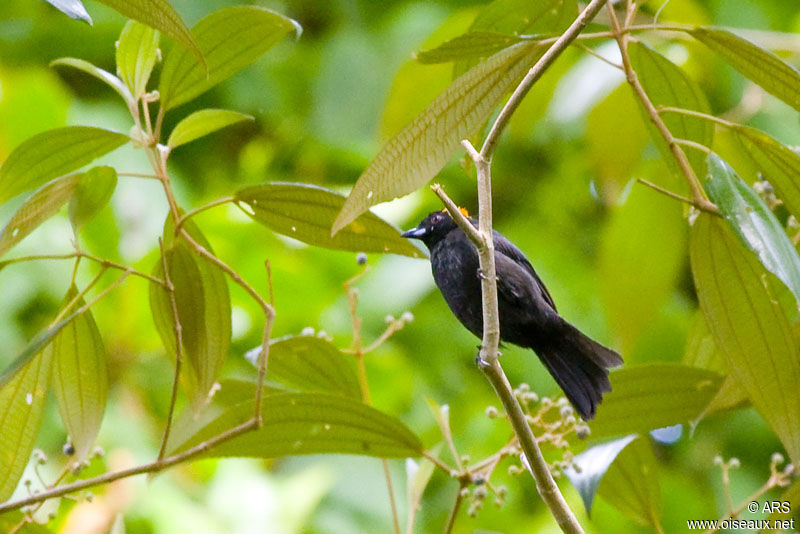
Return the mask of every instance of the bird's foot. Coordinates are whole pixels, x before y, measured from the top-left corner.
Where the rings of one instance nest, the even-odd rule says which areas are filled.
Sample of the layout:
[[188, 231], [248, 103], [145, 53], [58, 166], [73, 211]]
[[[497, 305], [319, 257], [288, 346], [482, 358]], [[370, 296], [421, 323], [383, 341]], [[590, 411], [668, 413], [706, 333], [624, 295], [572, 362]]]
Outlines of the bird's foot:
[[490, 365], [488, 361], [482, 359], [479, 353], [475, 358], [475, 363], [478, 368], [484, 369], [490, 367]]
[[477, 271], [477, 275], [479, 279], [483, 280], [487, 280], [488, 278], [488, 276], [484, 273], [482, 269], [479, 268]]

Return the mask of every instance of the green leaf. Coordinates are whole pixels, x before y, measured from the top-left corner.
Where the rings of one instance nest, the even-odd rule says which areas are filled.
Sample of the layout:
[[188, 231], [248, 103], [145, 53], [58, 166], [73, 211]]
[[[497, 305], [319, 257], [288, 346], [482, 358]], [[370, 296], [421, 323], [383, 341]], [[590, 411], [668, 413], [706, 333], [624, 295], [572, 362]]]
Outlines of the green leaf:
[[579, 467], [579, 471], [571, 466], [564, 471], [565, 474], [580, 495], [588, 515], [590, 516], [594, 498], [601, 481], [609, 468], [622, 450], [626, 448], [631, 442], [638, 438], [638, 434], [633, 434], [589, 448], [575, 457], [573, 463]]
[[55, 214], [73, 195], [76, 190], [80, 178], [80, 174], [73, 174], [56, 179], [42, 187], [23, 203], [0, 233], [0, 258], [45, 221]]
[[[231, 335], [231, 306], [228, 288], [224, 274], [218, 267], [197, 254], [184, 239], [176, 238], [166, 251], [166, 263], [174, 290], [178, 319], [182, 328], [183, 380], [194, 411], [198, 411], [207, 400], [229, 351]], [[154, 321], [165, 348], [172, 354], [176, 354], [176, 336], [173, 312], [169, 296], [165, 288], [159, 284], [150, 283], [150, 303]], [[191, 237], [209, 251], [214, 251], [195, 225], [190, 221], [183, 225]], [[163, 262], [160, 258], [154, 270], [154, 276], [164, 279]], [[164, 235], [172, 235], [171, 223], [167, 223]]]
[[800, 112], [800, 72], [782, 60], [774, 54], [728, 31], [707, 27], [699, 27], [687, 32], [707, 46], [743, 75], [770, 93]]
[[115, 132], [99, 128], [82, 126], [71, 126], [43, 132], [32, 137], [13, 150], [0, 169], [0, 204], [18, 194], [40, 186], [48, 181], [80, 168], [97, 158], [121, 146], [129, 140], [128, 136]]
[[[390, 458], [418, 457], [424, 449], [418, 437], [400, 421], [358, 401], [341, 396], [319, 393], [270, 393], [264, 396], [262, 407], [263, 426], [258, 430], [249, 432], [219, 445], [204, 456], [227, 457], [233, 456], [267, 458], [311, 454], [352, 454]], [[250, 399], [227, 406], [211, 421], [203, 420], [195, 434], [181, 443], [173, 442], [172, 453], [183, 451], [250, 419], [254, 412], [254, 384], [238, 385]]]
[[767, 270], [774, 274], [785, 284], [800, 304], [800, 257], [781, 225], [758, 194], [744, 182], [726, 162], [713, 153], [708, 156], [709, 173], [705, 181], [704, 186], [712, 201], [716, 204], [725, 219], [744, 245], [758, 256], [759, 260]]
[[90, 220], [108, 203], [116, 187], [117, 181], [117, 174], [114, 168], [107, 166], [99, 166], [90, 169], [80, 177], [74, 196], [70, 199], [69, 212], [69, 218], [76, 234]]
[[50, 374], [50, 354], [38, 352], [37, 356], [18, 369], [10, 379], [0, 383], [0, 439], [0, 502], [7, 500], [12, 495], [30, 457], [41, 423]]
[[[21, 512], [17, 511], [6, 512], [0, 515], [0, 532], [14, 532], [14, 534], [53, 534], [53, 531], [43, 525], [29, 521], [27, 516]], [[18, 530], [12, 530], [20, 524], [24, 525]]]
[[388, 142], [359, 178], [334, 223], [332, 230], [334, 235], [374, 205], [410, 193], [428, 182], [452, 157], [459, 148], [461, 140], [470, 136], [487, 120], [505, 94], [517, 84], [527, 71], [544, 52], [544, 48], [532, 43], [523, 43], [503, 50], [485, 60], [457, 79], [405, 128]]
[[200, 20], [192, 31], [203, 54], [208, 69], [193, 55], [181, 48], [174, 48], [167, 54], [162, 68], [159, 89], [163, 109], [167, 110], [189, 101], [252, 63], [270, 48], [292, 31], [300, 32], [300, 26], [293, 20], [263, 8], [252, 6], [241, 6], [221, 9]]
[[773, 138], [758, 130], [750, 127], [736, 125], [733, 129], [736, 138], [740, 143], [744, 153], [748, 155], [753, 162], [761, 171], [764, 177], [772, 185], [789, 212], [800, 219], [800, 168], [800, 155]]
[[348, 224], [337, 235], [331, 236], [330, 229], [335, 217], [346, 203], [345, 197], [322, 187], [306, 184], [272, 182], [250, 187], [237, 192], [236, 199], [240, 206], [245, 203], [249, 208], [246, 212], [257, 221], [274, 231], [309, 244], [334, 249], [361, 252], [393, 253], [414, 257], [424, 257], [423, 252], [401, 236], [397, 229], [369, 211]]
[[[631, 63], [647, 95], [655, 106], [679, 107], [710, 114], [710, 109], [705, 96], [697, 84], [685, 74], [682, 69], [654, 50], [639, 42], [631, 42], [628, 47]], [[701, 118], [674, 114], [664, 114], [661, 118], [675, 138], [690, 140], [711, 148], [713, 140], [713, 125]], [[649, 118], [645, 116], [644, 119], [655, 143], [669, 167], [677, 172], [677, 165], [668, 146]], [[686, 154], [696, 174], [700, 176], [705, 175], [705, 165], [703, 156], [698, 150], [687, 150]]]
[[[89, 310], [70, 323], [56, 335], [44, 350], [53, 361], [53, 386], [62, 420], [75, 449], [74, 462], [81, 462], [88, 457], [100, 427], [104, 415], [108, 391], [108, 376], [106, 364], [106, 356], [99, 330]], [[63, 305], [70, 303], [78, 293], [74, 285], [67, 294]], [[82, 306], [86, 303], [81, 299], [76, 305]]]
[[243, 121], [252, 121], [255, 117], [237, 112], [219, 109], [203, 109], [195, 112], [181, 120], [175, 127], [171, 133], [167, 144], [171, 149], [187, 143], [230, 125]]
[[717, 373], [685, 365], [668, 363], [654, 363], [626, 367], [610, 373], [612, 391], [606, 395], [598, 409], [596, 418], [589, 422], [592, 438], [626, 435], [632, 433], [646, 434], [650, 430], [693, 420], [701, 413], [719, 389], [723, 377]]
[[513, 34], [527, 32], [533, 32], [542, 33], [546, 32], [557, 33], [567, 28], [578, 15], [577, 1], [571, 0], [541, 0], [532, 2], [528, 0], [494, 0], [480, 11], [475, 20], [470, 27], [470, 31], [488, 31]]
[[179, 15], [167, 0], [97, 0], [127, 17], [143, 23], [171, 37], [180, 43], [195, 55], [202, 65], [203, 59], [203, 53], [199, 44], [199, 38], [192, 34]]
[[433, 49], [418, 52], [415, 56], [416, 60], [424, 64], [434, 64], [489, 56], [522, 40], [518, 36], [489, 32], [468, 32], [444, 43]]
[[65, 57], [54, 60], [50, 63], [50, 66], [68, 66], [74, 68], [92, 76], [107, 84], [120, 95], [129, 108], [135, 106], [135, 101], [128, 88], [118, 77], [105, 70], [98, 67], [87, 61], [76, 58]]
[[[793, 484], [782, 493], [778, 500], [780, 508], [772, 512], [767, 518], [772, 526], [776, 526], [776, 521], [780, 521], [783, 528], [767, 529], [759, 531], [781, 534], [790, 529], [796, 529], [799, 522], [800, 524], [800, 509], [796, 503], [800, 502], [800, 481], [795, 480]], [[783, 506], [784, 503], [788, 503], [789, 508], [788, 512]]]
[[800, 463], [800, 397], [797, 393], [797, 385], [800, 381], [800, 352], [789, 320], [780, 305], [776, 294], [787, 289], [766, 272], [755, 256], [745, 249], [726, 223], [719, 219], [701, 214], [692, 229], [690, 244], [691, 265], [699, 302], [710, 330], [731, 374], [745, 390], [753, 404], [781, 440], [794, 463]]
[[[312, 336], [288, 336], [270, 341], [268, 360], [268, 379], [301, 391], [333, 393], [360, 400], [362, 396], [352, 357], [343, 353], [327, 340]], [[255, 365], [261, 350], [260, 346], [247, 354], [248, 358]]]
[[80, 0], [45, 0], [50, 4], [69, 17], [73, 19], [85, 21], [90, 25], [92, 25], [93, 21]]
[[146, 87], [152, 71], [158, 57], [159, 32], [150, 27], [130, 19], [123, 29], [117, 45], [116, 54], [117, 73], [130, 90], [136, 101], [146, 92]]
[[656, 459], [649, 439], [641, 438], [635, 440], [619, 454], [601, 481], [597, 493], [601, 497], [622, 513], [641, 524], [655, 526], [659, 524], [661, 512], [661, 494]]

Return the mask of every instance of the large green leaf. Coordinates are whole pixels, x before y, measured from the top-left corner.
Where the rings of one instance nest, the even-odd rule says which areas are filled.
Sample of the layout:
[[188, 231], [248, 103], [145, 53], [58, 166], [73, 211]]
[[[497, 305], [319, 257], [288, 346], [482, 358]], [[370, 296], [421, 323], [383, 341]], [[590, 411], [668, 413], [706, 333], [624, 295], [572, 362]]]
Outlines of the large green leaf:
[[744, 153], [748, 155], [755, 165], [759, 168], [763, 175], [774, 188], [779, 197], [784, 203], [788, 211], [800, 219], [800, 155], [768, 135], [756, 129], [738, 125], [732, 131], [740, 143]]
[[0, 257], [1, 257], [45, 221], [56, 213], [74, 194], [80, 178], [80, 174], [73, 174], [53, 180], [37, 191], [23, 203], [0, 233]]
[[[319, 393], [271, 393], [264, 395], [262, 407], [263, 426], [258, 430], [249, 432], [222, 444], [208, 452], [206, 456], [218, 457], [237, 456], [267, 458], [308, 454], [335, 453], [352, 454], [390, 458], [419, 456], [423, 449], [420, 439], [400, 421], [360, 402], [343, 396]], [[254, 402], [251, 395], [249, 400], [229, 405], [213, 421], [204, 418], [194, 434], [185, 441], [172, 443], [172, 453], [185, 450], [245, 421], [253, 416]], [[254, 391], [253, 384], [243, 386], [248, 393]]]
[[[280, 383], [300, 391], [313, 391], [340, 394], [356, 399], [362, 399], [361, 392], [352, 357], [343, 353], [327, 340], [312, 336], [287, 336], [270, 341], [268, 364], [268, 374], [270, 381]], [[261, 351], [259, 347], [247, 355], [254, 363]]]
[[220, 9], [197, 22], [192, 31], [205, 59], [205, 66], [193, 55], [183, 48], [174, 48], [166, 55], [160, 78], [159, 91], [163, 109], [170, 109], [189, 101], [252, 63], [271, 47], [293, 31], [299, 32], [299, 26], [295, 21], [266, 9], [253, 6], [240, 6]]
[[800, 111], [800, 72], [782, 60], [774, 54], [726, 30], [704, 27], [698, 27], [688, 32], [719, 55], [728, 63], [746, 77], [760, 86], [765, 90]]
[[[61, 417], [75, 450], [75, 461], [80, 462], [88, 457], [100, 427], [104, 415], [108, 391], [108, 377], [105, 351], [99, 330], [89, 310], [64, 327], [44, 349], [53, 360], [53, 387], [58, 404]], [[65, 305], [73, 300], [78, 292], [74, 286], [68, 291], [65, 301]], [[80, 300], [77, 306], [83, 306], [84, 302]]]
[[112, 88], [120, 95], [125, 103], [130, 107], [135, 106], [135, 101], [127, 86], [116, 76], [105, 70], [100, 68], [85, 60], [76, 58], [66, 57], [53, 60], [49, 66], [66, 66], [74, 68], [92, 76], [98, 79]]
[[415, 59], [421, 63], [426, 64], [442, 63], [489, 56], [522, 40], [517, 36], [491, 32], [469, 32], [447, 41], [433, 49], [420, 51], [415, 55]]
[[114, 168], [106, 166], [99, 166], [90, 169], [80, 177], [75, 193], [70, 202], [69, 209], [69, 218], [76, 233], [108, 203], [116, 187], [117, 181], [117, 174]]
[[715, 343], [723, 355], [729, 371], [745, 389], [753, 404], [781, 440], [794, 463], [800, 462], [800, 398], [797, 394], [797, 385], [800, 381], [800, 352], [789, 321], [774, 295], [785, 289], [776, 279], [766, 272], [755, 256], [745, 249], [726, 223], [718, 218], [701, 215], [692, 229], [690, 247], [692, 270], [699, 301]]
[[[631, 63], [638, 76], [639, 80], [652, 103], [656, 106], [680, 107], [705, 113], [711, 113], [705, 96], [697, 84], [685, 74], [682, 69], [654, 50], [642, 43], [632, 41], [628, 48]], [[713, 139], [713, 125], [701, 118], [674, 114], [665, 114], [661, 118], [674, 137], [689, 140], [711, 147]], [[654, 141], [659, 148], [667, 164], [673, 169], [677, 169], [672, 153], [661, 135], [646, 115], [645, 121]], [[687, 148], [687, 156], [696, 174], [700, 176], [705, 174], [704, 156], [698, 151]]]
[[34, 358], [18, 369], [10, 379], [0, 384], [0, 461], [0, 502], [7, 500], [12, 494], [30, 458], [42, 418], [50, 374], [50, 354], [39, 352]]
[[246, 212], [256, 220], [276, 232], [313, 245], [334, 249], [362, 252], [393, 253], [414, 257], [423, 257], [423, 253], [406, 239], [402, 238], [397, 229], [370, 212], [365, 213], [349, 223], [334, 236], [330, 231], [334, 219], [346, 203], [345, 197], [322, 187], [306, 184], [282, 183], [263, 183], [243, 190], [236, 193], [236, 202], [249, 206]]
[[571, 0], [541, 0], [537, 1], [523, 0], [495, 0], [481, 10], [470, 27], [470, 31], [486, 31], [515, 34], [526, 33], [559, 32], [567, 27], [578, 15], [577, 1]]
[[602, 479], [597, 494], [625, 515], [642, 524], [654, 526], [658, 525], [661, 513], [661, 493], [656, 459], [651, 444], [647, 438], [640, 438], [635, 440], [621, 451]]
[[171, 149], [207, 135], [215, 131], [238, 122], [255, 120], [252, 116], [233, 111], [218, 109], [204, 109], [195, 112], [181, 120], [172, 131], [169, 137], [167, 144]]
[[118, 42], [116, 52], [117, 73], [127, 86], [135, 99], [139, 99], [144, 93], [153, 68], [158, 58], [159, 33], [155, 29], [130, 19], [123, 29]]
[[38, 187], [52, 179], [78, 169], [99, 157], [119, 147], [129, 140], [128, 136], [115, 132], [99, 128], [82, 126], [72, 126], [47, 131], [36, 135], [25, 141], [12, 152], [0, 168], [0, 204], [20, 193]]
[[[181, 328], [183, 363], [183, 378], [192, 407], [196, 411], [202, 407], [213, 387], [229, 351], [231, 335], [231, 306], [227, 283], [223, 272], [216, 266], [197, 254], [185, 239], [175, 238], [165, 252], [167, 268], [173, 285], [178, 317]], [[159, 284], [150, 283], [150, 305], [155, 324], [163, 343], [170, 353], [176, 354], [176, 333], [171, 301], [166, 289]], [[190, 220], [184, 227], [193, 239], [212, 253], [211, 247], [194, 224]], [[164, 280], [163, 261], [160, 257], [153, 274]], [[165, 237], [172, 234], [171, 224], [166, 224]]]
[[487, 120], [504, 95], [514, 87], [545, 50], [534, 43], [521, 43], [498, 52], [459, 77], [404, 129], [389, 141], [359, 178], [334, 223], [332, 231], [336, 233], [374, 205], [412, 192], [426, 183], [449, 161], [460, 146], [460, 141], [470, 136]]
[[200, 40], [198, 36], [192, 34], [179, 15], [167, 0], [97, 0], [114, 9], [125, 16], [143, 23], [173, 38], [184, 46], [202, 62], [204, 49], [198, 44]]
[[602, 479], [619, 454], [624, 449], [633, 441], [639, 437], [636, 433], [621, 438], [590, 447], [575, 457], [573, 463], [578, 466], [579, 470], [571, 467], [565, 470], [566, 475], [580, 495], [588, 515], [590, 515], [595, 495]]
[[709, 173], [703, 185], [712, 201], [716, 203], [722, 215], [745, 246], [756, 254], [759, 260], [767, 270], [774, 274], [785, 284], [800, 304], [800, 257], [781, 225], [760, 196], [742, 180], [728, 164], [713, 152], [708, 157]]
[[610, 373], [612, 391], [605, 396], [598, 409], [596, 418], [589, 422], [592, 437], [618, 436], [633, 433], [645, 434], [654, 429], [694, 420], [704, 409], [719, 389], [723, 377], [717, 373], [680, 364], [654, 363], [625, 367]]

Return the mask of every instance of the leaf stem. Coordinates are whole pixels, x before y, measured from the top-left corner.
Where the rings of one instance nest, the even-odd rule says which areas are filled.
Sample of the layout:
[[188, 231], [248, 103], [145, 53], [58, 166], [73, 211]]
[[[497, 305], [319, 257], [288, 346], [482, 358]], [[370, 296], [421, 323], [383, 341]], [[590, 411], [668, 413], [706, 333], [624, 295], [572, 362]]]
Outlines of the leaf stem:
[[215, 200], [191, 210], [182, 215], [178, 220], [176, 224], [176, 231], [180, 229], [187, 220], [204, 211], [208, 210], [214, 207], [235, 201], [235, 196], [227, 196]]
[[52, 254], [36, 255], [14, 258], [0, 262], [0, 268], [8, 265], [27, 261], [42, 260], [51, 260], [81, 258], [85, 258], [98, 263], [103, 267], [108, 268], [112, 268], [128, 272], [133, 275], [146, 279], [154, 283], [164, 286], [166, 282], [156, 277], [136, 270], [131, 267], [98, 257], [82, 251], [75, 251], [75, 252], [63, 254]]

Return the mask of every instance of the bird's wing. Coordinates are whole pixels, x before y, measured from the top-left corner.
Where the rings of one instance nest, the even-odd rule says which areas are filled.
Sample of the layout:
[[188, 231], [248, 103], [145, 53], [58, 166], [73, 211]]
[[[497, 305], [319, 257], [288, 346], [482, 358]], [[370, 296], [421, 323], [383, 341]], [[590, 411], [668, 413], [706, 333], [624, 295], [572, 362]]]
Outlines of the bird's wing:
[[[543, 299], [554, 311], [557, 311], [556, 306], [546, 287], [535, 271], [531, 264], [524, 255], [518, 248], [502, 235], [495, 231], [493, 234], [494, 239], [495, 253], [507, 257], [515, 263], [519, 265], [532, 276], [536, 283]], [[505, 283], [500, 279], [498, 282], [498, 290]]]

